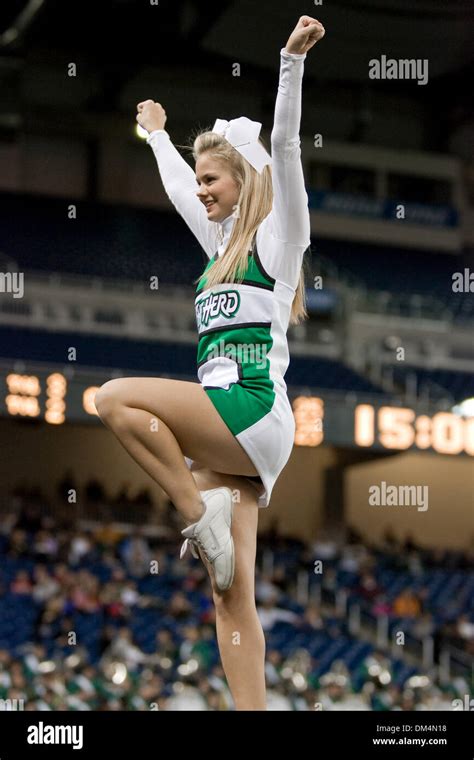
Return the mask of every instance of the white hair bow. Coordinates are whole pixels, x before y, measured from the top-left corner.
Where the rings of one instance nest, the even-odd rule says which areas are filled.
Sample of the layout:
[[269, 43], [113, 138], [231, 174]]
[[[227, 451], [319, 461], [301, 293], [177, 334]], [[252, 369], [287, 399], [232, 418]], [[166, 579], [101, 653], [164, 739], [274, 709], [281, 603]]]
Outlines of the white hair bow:
[[222, 136], [260, 173], [261, 173], [265, 165], [272, 163], [272, 159], [266, 150], [258, 141], [262, 125], [260, 122], [253, 121], [244, 116], [228, 121], [224, 119], [216, 119], [215, 123], [211, 131]]

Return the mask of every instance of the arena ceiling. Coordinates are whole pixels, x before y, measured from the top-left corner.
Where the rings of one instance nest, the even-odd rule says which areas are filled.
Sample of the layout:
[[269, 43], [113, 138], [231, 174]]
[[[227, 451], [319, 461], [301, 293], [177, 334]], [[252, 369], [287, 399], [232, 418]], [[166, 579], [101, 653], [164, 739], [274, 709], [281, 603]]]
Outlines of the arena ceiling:
[[[321, 45], [316, 56], [309, 57], [305, 70], [306, 80], [329, 87], [345, 83], [364, 86], [368, 81], [368, 62], [372, 57], [429, 58], [430, 83], [437, 80], [437, 89], [413, 86], [413, 97], [445, 100], [453, 97], [468, 98], [464, 81], [472, 80], [472, 47], [474, 8], [471, 0], [375, 0], [324, 0], [322, 6], [288, 0], [162, 0], [152, 7], [151, 0], [98, 0], [94, 3], [80, 0], [9, 0], [0, 4], [0, 127], [14, 120], [17, 103], [34, 100], [31, 82], [26, 88], [24, 72], [44, 66], [53, 68], [59, 61], [83, 59], [87, 61], [88, 77], [82, 84], [81, 105], [84, 109], [108, 112], [120, 109], [123, 93], [148, 70], [156, 79], [171, 66], [185, 66], [190, 80], [202, 81], [203, 70], [210, 74], [222, 62], [236, 61], [254, 68], [263, 83], [279, 69], [278, 53], [301, 13], [309, 12], [323, 20], [331, 44]], [[68, 98], [65, 88], [41, 76], [53, 108]], [[472, 118], [472, 106], [463, 106], [462, 118]]]

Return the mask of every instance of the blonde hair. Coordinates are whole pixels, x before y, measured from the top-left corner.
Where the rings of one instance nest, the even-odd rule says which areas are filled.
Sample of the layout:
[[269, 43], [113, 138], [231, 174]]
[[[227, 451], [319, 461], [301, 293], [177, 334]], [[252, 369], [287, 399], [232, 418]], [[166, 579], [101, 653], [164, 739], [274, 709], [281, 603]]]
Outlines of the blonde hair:
[[[206, 274], [206, 288], [219, 283], [242, 281], [244, 275], [238, 276], [239, 271], [245, 272], [248, 253], [253, 246], [258, 227], [271, 211], [273, 200], [272, 174], [270, 165], [266, 165], [260, 175], [255, 169], [224, 137], [204, 129], [196, 135], [191, 146], [180, 146], [190, 150], [195, 161], [205, 153], [227, 167], [239, 189], [236, 219], [225, 252], [225, 256], [218, 257]], [[289, 324], [298, 324], [307, 318], [305, 291], [305, 268], [303, 264], [291, 309]], [[266, 148], [264, 142], [259, 138], [260, 143]], [[200, 282], [202, 275], [194, 282]]]

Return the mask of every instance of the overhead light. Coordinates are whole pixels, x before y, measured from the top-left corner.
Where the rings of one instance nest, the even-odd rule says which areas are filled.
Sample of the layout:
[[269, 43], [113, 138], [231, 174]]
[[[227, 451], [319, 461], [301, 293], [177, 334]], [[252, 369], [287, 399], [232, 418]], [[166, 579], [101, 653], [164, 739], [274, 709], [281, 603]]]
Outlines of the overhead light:
[[466, 399], [459, 404], [451, 408], [453, 413], [466, 418], [470, 417], [474, 417], [474, 397]]
[[141, 139], [145, 139], [147, 138], [149, 133], [140, 125], [137, 122], [135, 129], [136, 135]]
[[36, 16], [46, 0], [28, 0], [24, 8], [19, 13], [9, 28], [0, 34], [0, 49], [2, 49], [14, 42], [24, 33], [25, 33], [32, 24]]

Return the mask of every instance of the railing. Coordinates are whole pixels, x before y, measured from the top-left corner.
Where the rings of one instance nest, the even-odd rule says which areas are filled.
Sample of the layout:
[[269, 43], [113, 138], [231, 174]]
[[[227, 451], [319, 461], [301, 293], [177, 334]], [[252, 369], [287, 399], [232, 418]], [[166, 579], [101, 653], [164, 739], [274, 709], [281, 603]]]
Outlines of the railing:
[[443, 683], [449, 682], [453, 675], [460, 675], [465, 677], [469, 684], [474, 677], [474, 658], [454, 647], [450, 645], [444, 645], [441, 650], [440, 655], [440, 665], [439, 669], [440, 679]]
[[[29, 269], [24, 272], [25, 278], [30, 278], [39, 284], [55, 287], [59, 286], [63, 288], [70, 287], [76, 289], [81, 288], [101, 292], [115, 291], [125, 293], [131, 292], [146, 295], [151, 293], [149, 284], [144, 280], [119, 279], [78, 274], [50, 272]], [[181, 298], [189, 292], [194, 292], [191, 286], [177, 286], [164, 283], [159, 285], [158, 290], [164, 292], [168, 296]]]
[[444, 300], [435, 296], [417, 292], [399, 293], [368, 288], [364, 280], [316, 251], [313, 260], [314, 273], [327, 279], [332, 286], [337, 285], [345, 291], [345, 297], [350, 308], [355, 311], [373, 314], [381, 314], [412, 319], [433, 319], [438, 322], [442, 320], [449, 324], [460, 319], [468, 324], [474, 322], [474, 316], [469, 314], [459, 314], [451, 309]]
[[[440, 682], [447, 683], [456, 675], [465, 677], [468, 681], [474, 677], [474, 659], [469, 655], [450, 645], [443, 645], [440, 650], [439, 663], [435, 663], [435, 649], [433, 636], [427, 635], [418, 637], [412, 631], [393, 631], [390, 636], [390, 617], [386, 615], [375, 616], [361, 604], [354, 602], [349, 606], [349, 624], [350, 630], [356, 633], [361, 630], [363, 617], [365, 628], [369, 630], [374, 638], [377, 647], [383, 650], [390, 650], [393, 657], [398, 658], [403, 655], [404, 659], [413, 658], [423, 668], [428, 671], [436, 669]], [[404, 633], [404, 643], [402, 647], [396, 637], [400, 632]]]
[[416, 293], [408, 294], [400, 294], [387, 291], [378, 291], [365, 289], [364, 291], [353, 291], [352, 306], [355, 311], [373, 314], [382, 314], [394, 317], [413, 319], [424, 319], [442, 321], [451, 324], [455, 318], [455, 314], [441, 299]]
[[360, 292], [365, 293], [367, 289], [364, 281], [349, 271], [339, 265], [337, 265], [323, 254], [318, 253], [317, 246], [314, 252], [313, 264], [314, 274], [319, 275], [324, 279], [325, 277], [338, 284], [346, 287], [350, 289], [355, 288]]

